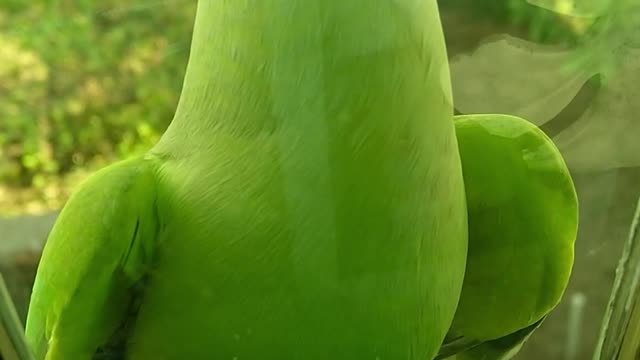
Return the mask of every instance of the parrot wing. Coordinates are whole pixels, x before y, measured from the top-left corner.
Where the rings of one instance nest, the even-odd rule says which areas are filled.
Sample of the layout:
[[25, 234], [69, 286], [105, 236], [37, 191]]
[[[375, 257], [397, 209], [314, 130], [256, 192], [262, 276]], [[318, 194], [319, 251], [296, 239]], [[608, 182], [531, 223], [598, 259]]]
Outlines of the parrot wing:
[[463, 336], [452, 336], [448, 333], [439, 350], [437, 356], [433, 359], [436, 360], [447, 359], [453, 356], [474, 348], [478, 346], [484, 342], [478, 340], [470, 339]]
[[[435, 360], [449, 359], [456, 360], [511, 360], [518, 353], [534, 331], [538, 329], [546, 317], [546, 316], [532, 325], [501, 338], [484, 342], [480, 342], [476, 340], [470, 340], [463, 337], [457, 339], [453, 342], [445, 342], [442, 346]], [[468, 346], [462, 347], [458, 346], [465, 343]]]
[[573, 182], [561, 154], [549, 138], [535, 125], [518, 117], [503, 115], [484, 114], [456, 116], [455, 123], [463, 170], [469, 218], [469, 248], [463, 288], [448, 337], [456, 341], [444, 345], [442, 350], [458, 348], [458, 352], [466, 355], [465, 359], [507, 359], [514, 354], [545, 317], [559, 302], [567, 285], [573, 264], [574, 245], [577, 234], [578, 212], [577, 198]]
[[141, 287], [150, 264], [158, 226], [156, 207], [155, 159], [139, 157], [114, 164], [103, 169], [90, 176], [69, 199], [56, 221], [43, 251], [35, 281], [26, 323], [26, 335], [36, 359], [59, 360], [78, 360], [91, 359], [97, 353], [111, 351], [110, 344], [124, 340], [118, 336], [125, 331], [139, 298]]

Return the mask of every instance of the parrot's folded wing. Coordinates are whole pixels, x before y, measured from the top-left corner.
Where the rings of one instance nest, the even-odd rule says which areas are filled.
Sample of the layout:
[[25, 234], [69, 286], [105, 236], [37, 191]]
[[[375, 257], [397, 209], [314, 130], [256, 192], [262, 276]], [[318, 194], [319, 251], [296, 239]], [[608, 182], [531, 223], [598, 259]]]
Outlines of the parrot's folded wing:
[[462, 353], [482, 344], [482, 342], [478, 340], [470, 339], [463, 336], [451, 337], [447, 336], [444, 341], [439, 350], [437, 355], [434, 360], [448, 359], [454, 355]]
[[[523, 119], [509, 115], [486, 114], [457, 116], [455, 122], [464, 178], [468, 211], [469, 233], [468, 255], [462, 291], [448, 337], [459, 337], [458, 342], [472, 344], [479, 341], [482, 345], [472, 347], [470, 352], [477, 354], [482, 351], [493, 352], [497, 355], [485, 359], [502, 359], [515, 353], [541, 320], [558, 304], [566, 288], [572, 268], [578, 220], [578, 204], [574, 185], [563, 158], [555, 145], [538, 127]], [[508, 350], [500, 358], [492, 345], [499, 345]]]
[[43, 252], [35, 282], [26, 324], [26, 335], [37, 359], [58, 360], [78, 360], [91, 359], [96, 352], [109, 344], [126, 323], [136, 299], [135, 293], [144, 278], [152, 253], [158, 226], [156, 207], [156, 196], [155, 161], [151, 159], [135, 158], [106, 167], [90, 177], [69, 200], [53, 227]]
[[[459, 342], [464, 341], [468, 343], [475, 343], [475, 345], [466, 349], [450, 352], [452, 343], [445, 343], [441, 348], [438, 356], [436, 360], [442, 359], [469, 360], [510, 360], [514, 358], [534, 331], [539, 328], [546, 317], [532, 325], [501, 338], [480, 343], [460, 337]], [[451, 357], [453, 353], [456, 357]]]

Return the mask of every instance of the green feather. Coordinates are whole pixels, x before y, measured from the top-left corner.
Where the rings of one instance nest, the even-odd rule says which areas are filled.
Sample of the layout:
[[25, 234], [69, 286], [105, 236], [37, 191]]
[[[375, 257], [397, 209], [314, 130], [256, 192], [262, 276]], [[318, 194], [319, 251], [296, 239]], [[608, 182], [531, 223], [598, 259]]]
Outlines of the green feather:
[[[370, 0], [238, 0], [199, 2], [187, 74], [174, 121], [147, 157], [108, 167], [79, 189], [67, 204], [50, 237], [38, 273], [26, 331], [41, 360], [45, 352], [48, 360], [88, 359], [99, 349], [107, 348], [125, 323], [126, 335], [121, 350], [125, 359], [299, 359], [310, 360], [397, 359], [422, 360], [434, 357], [452, 321], [462, 286], [467, 248], [467, 220], [461, 164], [454, 129], [447, 58], [436, 0], [379, 0], [373, 7]], [[144, 227], [141, 240], [133, 241], [137, 222]], [[130, 246], [136, 256], [123, 262]]]

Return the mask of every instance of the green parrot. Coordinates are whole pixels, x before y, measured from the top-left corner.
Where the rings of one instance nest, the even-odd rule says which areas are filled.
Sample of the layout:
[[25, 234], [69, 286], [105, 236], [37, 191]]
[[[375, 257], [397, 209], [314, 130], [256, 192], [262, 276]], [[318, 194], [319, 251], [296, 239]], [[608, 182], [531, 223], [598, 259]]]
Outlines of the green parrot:
[[147, 154], [114, 164], [95, 173], [70, 197], [50, 233], [39, 264], [26, 323], [26, 335], [37, 360], [80, 360], [96, 358], [153, 359], [305, 360], [402, 359], [422, 360], [434, 358], [450, 326], [462, 288], [467, 250], [467, 214], [462, 170], [454, 126], [448, 64], [436, 0], [359, 0], [202, 0], [198, 2], [189, 62], [176, 115], [161, 139]]
[[[513, 118], [513, 125], [500, 116], [460, 118], [454, 123], [448, 63], [436, 0], [295, 0], [201, 0], [198, 4], [189, 63], [176, 115], [160, 141], [146, 155], [125, 160], [100, 170], [81, 185], [65, 205], [47, 241], [37, 273], [26, 324], [26, 337], [37, 360], [128, 359], [250, 359], [260, 360], [433, 359], [450, 340], [472, 344], [452, 353], [471, 352], [540, 321], [561, 294], [572, 260], [572, 248], [556, 251], [558, 234], [573, 224], [572, 199], [563, 197], [571, 181], [556, 149], [540, 131]], [[525, 241], [543, 233], [552, 237], [530, 246]], [[530, 200], [510, 203], [512, 191], [530, 191], [517, 200]], [[500, 248], [507, 241], [520, 241], [524, 248]], [[509, 270], [504, 282], [484, 283]], [[509, 282], [519, 273], [530, 285]], [[562, 215], [551, 225], [548, 210]], [[484, 311], [491, 321], [479, 325]], [[523, 257], [522, 251], [535, 251], [532, 258]]]
[[574, 249], [578, 223], [578, 204], [575, 188], [563, 158], [551, 140], [535, 125], [518, 117], [492, 114], [455, 116], [456, 129], [462, 162], [468, 208], [469, 242], [467, 265], [463, 289], [452, 325], [438, 358], [444, 358], [457, 353], [456, 360], [505, 360], [513, 358], [525, 342], [541, 324], [546, 316], [560, 301], [568, 283], [573, 263]]

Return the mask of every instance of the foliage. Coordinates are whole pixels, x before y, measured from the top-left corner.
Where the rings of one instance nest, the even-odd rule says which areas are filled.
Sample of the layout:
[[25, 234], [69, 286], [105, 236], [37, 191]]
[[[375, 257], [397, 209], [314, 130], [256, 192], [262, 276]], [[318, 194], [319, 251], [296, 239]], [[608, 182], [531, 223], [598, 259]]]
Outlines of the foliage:
[[154, 143], [169, 123], [176, 105], [187, 59], [195, 2], [190, 1], [144, 4], [121, 0], [79, 0], [67, 1], [45, 0], [6, 0], [0, 3], [0, 185], [0, 207], [4, 208], [17, 199], [14, 195], [10, 200], [9, 196], [30, 188], [32, 194], [25, 197], [43, 201], [49, 206], [57, 206], [66, 196], [65, 186], [70, 174], [99, 167], [103, 165], [144, 151]]

